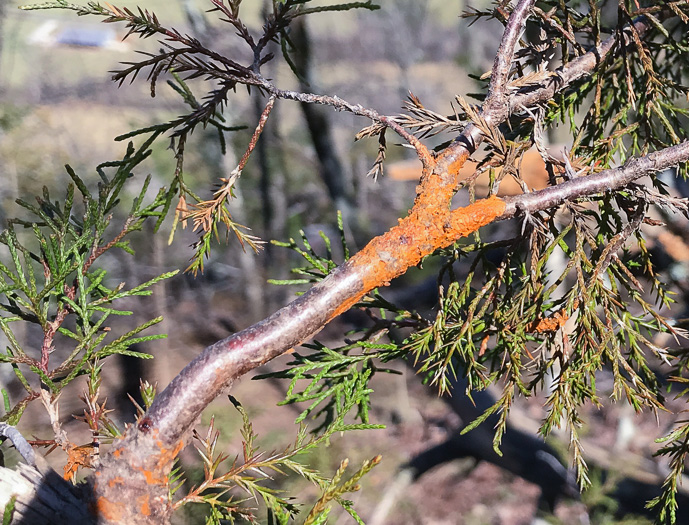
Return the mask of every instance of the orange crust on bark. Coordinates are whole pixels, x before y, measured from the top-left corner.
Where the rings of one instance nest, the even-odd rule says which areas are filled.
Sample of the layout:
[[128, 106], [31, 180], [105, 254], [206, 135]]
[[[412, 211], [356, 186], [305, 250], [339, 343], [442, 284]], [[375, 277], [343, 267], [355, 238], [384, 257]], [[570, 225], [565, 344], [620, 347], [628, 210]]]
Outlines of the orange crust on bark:
[[112, 522], [120, 522], [123, 518], [124, 505], [120, 502], [113, 502], [104, 497], [99, 497], [95, 503], [95, 515], [106, 519]]
[[[137, 461], [130, 465], [131, 473], [134, 477], [141, 476], [141, 480], [149, 487], [166, 487], [169, 481], [168, 475], [175, 459], [184, 446], [184, 441], [179, 441], [172, 447], [165, 447], [162, 441], [153, 435], [149, 447], [155, 449], [155, 454], [149, 454], [141, 462]], [[124, 523], [125, 516], [124, 509], [132, 510], [120, 501], [113, 502], [113, 494], [117, 493], [120, 486], [124, 486], [124, 479], [122, 475], [116, 475], [111, 477], [103, 476], [103, 472], [96, 470], [95, 475], [93, 492], [97, 496], [91, 507], [92, 514], [109, 523]], [[152, 516], [157, 506], [148, 489], [141, 486], [140, 494], [134, 498], [134, 505], [138, 514], [144, 516]], [[121, 457], [125, 455], [125, 450], [116, 449], [112, 451], [113, 457]]]
[[436, 208], [412, 210], [409, 216], [400, 220], [398, 224], [385, 234], [374, 239], [350, 260], [350, 264], [363, 270], [363, 294], [379, 286], [387, 285], [394, 278], [404, 273], [409, 267], [416, 266], [422, 258], [432, 253], [437, 249], [445, 247], [460, 238], [469, 235], [483, 226], [492, 222], [505, 211], [505, 202], [498, 197], [492, 196], [462, 208], [451, 211]]
[[141, 467], [134, 467], [143, 474], [147, 484], [152, 485], [165, 485], [168, 481], [168, 474], [171, 466], [178, 454], [184, 446], [184, 441], [179, 441], [174, 448], [170, 449], [164, 448], [161, 441], [156, 441], [160, 451], [156, 463], [151, 470]]
[[141, 514], [145, 516], [151, 516], [151, 507], [149, 501], [149, 495], [143, 495], [136, 499], [141, 513]]
[[535, 321], [527, 325], [525, 331], [529, 333], [541, 333], [554, 332], [563, 327], [570, 317], [565, 310], [556, 312], [550, 317], [543, 318]]
[[346, 311], [359, 301], [361, 297], [376, 287], [387, 286], [392, 279], [404, 273], [409, 267], [416, 266], [424, 257], [493, 221], [505, 212], [506, 204], [502, 199], [492, 196], [456, 210], [450, 210], [450, 205], [457, 188], [460, 172], [469, 156], [469, 151], [463, 150], [458, 155], [454, 154], [422, 159], [424, 167], [413, 208], [405, 218], [399, 220], [397, 225], [384, 234], [371, 240], [364, 248], [350, 259], [347, 264], [362, 274], [362, 291], [343, 303], [332, 313], [331, 319]]
[[116, 485], [124, 485], [125, 481], [123, 477], [117, 476], [108, 481], [108, 486], [113, 487]]

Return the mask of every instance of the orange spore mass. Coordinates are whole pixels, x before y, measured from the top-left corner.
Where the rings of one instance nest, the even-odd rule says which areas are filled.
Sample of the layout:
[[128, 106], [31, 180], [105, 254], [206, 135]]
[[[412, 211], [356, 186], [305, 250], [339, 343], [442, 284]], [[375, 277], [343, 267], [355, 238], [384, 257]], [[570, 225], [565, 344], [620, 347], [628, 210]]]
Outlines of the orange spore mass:
[[350, 264], [361, 267], [364, 274], [364, 293], [377, 287], [386, 285], [394, 278], [404, 273], [409, 267], [417, 265], [423, 258], [437, 249], [448, 246], [458, 239], [470, 234], [499, 217], [505, 211], [505, 202], [500, 198], [493, 196], [465, 207], [452, 211], [439, 209], [435, 206], [428, 209], [413, 209], [411, 213], [388, 232], [374, 239], [361, 251], [351, 259]]

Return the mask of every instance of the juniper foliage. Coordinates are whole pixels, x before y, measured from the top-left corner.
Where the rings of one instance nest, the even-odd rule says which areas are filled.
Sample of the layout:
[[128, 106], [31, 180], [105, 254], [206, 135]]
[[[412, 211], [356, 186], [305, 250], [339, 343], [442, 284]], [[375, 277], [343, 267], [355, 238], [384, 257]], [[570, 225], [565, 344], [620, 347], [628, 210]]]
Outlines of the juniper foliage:
[[[35, 248], [20, 242], [13, 226], [3, 236], [13, 263], [0, 266], [6, 300], [1, 327], [11, 341], [11, 323], [25, 321], [39, 324], [47, 335], [41, 362], [13, 344], [2, 360], [13, 365], [31, 397], [36, 395], [20, 370], [25, 365], [55, 394], [74, 377], [98, 366], [99, 360], [141, 339], [137, 334], [156, 320], [108, 343], [100, 330], [116, 298], [143, 293], [155, 280], [127, 291], [105, 288], [102, 273], [91, 268], [94, 258], [111, 248], [126, 248], [123, 239], [151, 215], [160, 224], [177, 198], [177, 221], [192, 220], [200, 234], [190, 271], [200, 270], [221, 225], [255, 250], [261, 245], [230, 214], [233, 191], [277, 98], [326, 105], [373, 120], [356, 138], [378, 138], [380, 151], [372, 173], [383, 174], [387, 129], [395, 132], [413, 145], [432, 135], [444, 136], [449, 143], [460, 129], [472, 124], [481, 131], [485, 144], [477, 173], [463, 183], [476, 200], [476, 177], [484, 171], [490, 174], [489, 195], [496, 195], [504, 178], [512, 177], [528, 192], [519, 164], [523, 153], [535, 145], [547, 164], [552, 185], [612, 168], [632, 158], [687, 141], [689, 7], [686, 2], [659, 2], [609, 1], [568, 2], [544, 0], [531, 10], [521, 46], [509, 72], [507, 92], [524, 96], [547, 84], [557, 85], [551, 101], [514, 109], [506, 123], [493, 123], [483, 118], [480, 108], [458, 95], [448, 114], [427, 108], [411, 94], [403, 114], [390, 117], [335, 97], [282, 90], [262, 75], [261, 68], [273, 58], [267, 43], [277, 40], [288, 64], [292, 64], [289, 25], [294, 18], [334, 10], [378, 8], [369, 1], [322, 6], [308, 0], [273, 0], [262, 30], [255, 34], [242, 22], [240, 0], [210, 0], [212, 8], [251, 52], [249, 62], [220, 53], [197, 39], [168, 27], [153, 13], [91, 2], [84, 6], [58, 0], [26, 9], [62, 8], [128, 25], [128, 36], [161, 38], [162, 50], [125, 65], [112, 78], [119, 83], [146, 75], [153, 95], [165, 74], [191, 111], [172, 121], [131, 132], [120, 139], [147, 138], [123, 160], [98, 170], [104, 181], [95, 197], [74, 173], [69, 172], [84, 201], [84, 219], [72, 217], [73, 188], [60, 205], [45, 195], [36, 206], [21, 203], [39, 218], [17, 223], [33, 231]], [[205, 437], [196, 435], [206, 474], [204, 483], [178, 501], [209, 504], [208, 523], [253, 515], [224, 495], [232, 485], [262, 496], [274, 521], [283, 523], [295, 508], [251, 478], [242, 478], [246, 467], [296, 470], [324, 491], [306, 521], [323, 523], [333, 499], [352, 509], [342, 498], [377, 461], [366, 463], [350, 481], [342, 482], [345, 465], [330, 480], [292, 462], [295, 454], [339, 431], [370, 428], [371, 377], [392, 360], [412, 358], [425, 378], [446, 394], [454, 376], [467, 377], [470, 392], [499, 382], [503, 394], [486, 414], [467, 427], [467, 432], [493, 414], [500, 414], [494, 444], [498, 451], [515, 396], [532, 396], [550, 384], [541, 431], [545, 437], [562, 424], [569, 428], [572, 458], [582, 488], [590, 483], [579, 434], [581, 405], [602, 403], [595, 379], [604, 367], [613, 371], [615, 398], [629, 403], [636, 410], [665, 408], [664, 391], [654, 371], [661, 364], [674, 382], [687, 383], [687, 349], [670, 351], [654, 342], [658, 334], [667, 333], [682, 341], [685, 334], [671, 314], [672, 293], [652, 261], [641, 226], [665, 227], [647, 216], [652, 208], [671, 225], [675, 214], [687, 215], [687, 202], [673, 197], [656, 173], [617, 191], [583, 196], [548, 210], [522, 215], [520, 227], [509, 238], [495, 240], [480, 232], [430, 256], [440, 262], [438, 310], [433, 319], [395, 305], [375, 290], [357, 304], [368, 312], [372, 324], [333, 349], [314, 341], [276, 376], [291, 380], [285, 403], [308, 402], [297, 422], [319, 417], [312, 442], [301, 432], [292, 450], [263, 461], [253, 447], [253, 433], [243, 411], [245, 458], [217, 478], [214, 471], [228, 459], [215, 451], [217, 436], [212, 426]], [[224, 144], [224, 133], [240, 129], [224, 122], [223, 106], [241, 84], [269, 98], [238, 167], [220, 182], [211, 199], [203, 200], [184, 182], [184, 149], [188, 136], [199, 126], [214, 126]], [[110, 242], [102, 240], [120, 190], [153, 141], [165, 135], [172, 139], [178, 164], [170, 182], [149, 205], [143, 205], [146, 183], [120, 233]], [[669, 457], [671, 466], [662, 496], [652, 502], [662, 522], [674, 523], [677, 487], [689, 448], [689, 423], [680, 419], [658, 453]], [[282, 245], [298, 252], [306, 262], [296, 279], [278, 284], [318, 283], [338, 266], [330, 252], [318, 256], [304, 235], [301, 246], [292, 240]], [[558, 71], [607, 41], [612, 48], [589, 71], [562, 87]], [[78, 342], [68, 360], [57, 368], [48, 369], [52, 329]], [[546, 148], [546, 131], [559, 125], [568, 128], [572, 142], [564, 158], [554, 158]], [[485, 17], [507, 22], [511, 9], [508, 1], [497, 1], [488, 9], [468, 9], [464, 16], [472, 22]], [[8, 421], [17, 422], [27, 400], [8, 410]], [[66, 314], [79, 317], [75, 331], [60, 326]], [[45, 283], [37, 284], [36, 264], [44, 267]], [[674, 175], [686, 178], [688, 165], [682, 161]], [[117, 168], [117, 174], [106, 178], [104, 168]], [[353, 414], [361, 423], [344, 423]], [[554, 256], [566, 261], [555, 266]]]

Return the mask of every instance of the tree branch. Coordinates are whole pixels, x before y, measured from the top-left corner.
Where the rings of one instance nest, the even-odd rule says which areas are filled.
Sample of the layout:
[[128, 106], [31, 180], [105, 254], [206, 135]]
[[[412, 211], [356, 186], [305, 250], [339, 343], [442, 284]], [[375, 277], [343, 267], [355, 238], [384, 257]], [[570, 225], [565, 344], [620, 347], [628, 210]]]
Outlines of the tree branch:
[[[537, 89], [519, 93], [510, 97], [509, 104], [509, 113], [515, 113], [524, 109], [550, 100], [559, 92], [579, 79], [591, 74], [599, 64], [603, 62], [610, 53], [618, 41], [617, 37], [613, 35], [597, 46], [555, 71], [555, 75], [547, 79], [545, 85]], [[644, 36], [654, 25], [643, 15], [633, 21], [633, 26], [640, 36]], [[630, 45], [626, 41], [624, 45]]]
[[498, 123], [502, 122], [508, 114], [509, 108], [508, 101], [507, 86], [513, 62], [516, 46], [524, 30], [528, 15], [536, 0], [521, 0], [514, 9], [508, 20], [491, 72], [491, 82], [483, 109], [484, 118], [490, 123], [494, 121]]
[[[469, 155], [465, 150], [465, 156], [450, 161], [442, 154], [437, 161], [429, 156], [425, 159], [422, 179], [414, 206], [407, 217], [385, 234], [374, 239], [361, 251], [306, 293], [265, 320], [208, 348], [185, 368], [156, 399], [148, 414], [152, 425], [169, 444], [179, 441], [203, 408], [215, 398], [228, 383], [314, 335], [333, 318], [351, 307], [366, 293], [379, 286], [387, 285], [393, 279], [420, 262], [422, 258], [489, 223], [505, 212], [505, 203], [495, 196], [450, 213], [449, 206], [455, 191], [457, 173]], [[506, 84], [508, 77], [499, 68], [510, 67], [518, 37], [533, 0], [521, 0], [511, 17], [496, 60], [488, 104], [502, 104], [506, 85], [498, 86], [498, 81]], [[369, 118], [376, 120], [381, 118], [377, 113], [359, 106], [352, 107], [340, 99], [328, 97], [328, 103], [353, 112], [370, 113]]]
[[[207, 348], [185, 368], [155, 400], [148, 412], [104, 458], [94, 477], [95, 509], [110, 522], [117, 523], [115, 498], [121, 501], [131, 496], [149, 516], [164, 516], [170, 512], [167, 496], [167, 476], [178, 452], [184, 447], [186, 434], [203, 409], [237, 378], [313, 336], [333, 318], [351, 307], [366, 293], [379, 286], [384, 286], [428, 255], [491, 222], [557, 206], [566, 201], [621, 188], [646, 174], [689, 160], [689, 141], [628, 162], [622, 167], [579, 178], [539, 191], [504, 199], [494, 196], [451, 211], [450, 204], [458, 184], [459, 170], [483, 139], [482, 131], [473, 123], [440, 154], [434, 155], [391, 117], [384, 117], [372, 110], [348, 103], [338, 98], [279, 90], [268, 81], [262, 80], [255, 83], [275, 97], [327, 105], [369, 118], [394, 130], [415, 147], [424, 166], [414, 205], [406, 217], [384, 234], [373, 239], [367, 246], [303, 295], [266, 319]], [[556, 80], [530, 91], [507, 96], [507, 84], [517, 42], [534, 0], [521, 0], [511, 14], [494, 64], [489, 93], [480, 116], [492, 127], [503, 123], [512, 112], [546, 101], [581, 77], [590, 74], [613, 49], [616, 40], [612, 38], [558, 70]], [[634, 24], [639, 34], [644, 34], [651, 24], [638, 19]]]
[[667, 169], [678, 164], [689, 160], [689, 140], [677, 145], [651, 153], [643, 157], [631, 159], [621, 167], [610, 169], [591, 175], [579, 177], [538, 191], [505, 198], [506, 208], [500, 220], [512, 217], [521, 213], [532, 213], [558, 206], [566, 201], [619, 189], [646, 175]]
[[353, 104], [342, 99], [336, 96], [320, 95], [280, 89], [275, 86], [269, 81], [263, 79], [259, 85], [269, 93], [281, 99], [292, 100], [307, 104], [317, 104], [329, 106], [339, 111], [346, 111], [356, 115], [365, 117], [371, 120], [391, 129], [415, 148], [420, 159], [424, 163], [428, 161], [430, 154], [427, 148], [419, 140], [396, 121], [394, 117], [381, 115], [373, 109], [367, 108], [359, 104]]

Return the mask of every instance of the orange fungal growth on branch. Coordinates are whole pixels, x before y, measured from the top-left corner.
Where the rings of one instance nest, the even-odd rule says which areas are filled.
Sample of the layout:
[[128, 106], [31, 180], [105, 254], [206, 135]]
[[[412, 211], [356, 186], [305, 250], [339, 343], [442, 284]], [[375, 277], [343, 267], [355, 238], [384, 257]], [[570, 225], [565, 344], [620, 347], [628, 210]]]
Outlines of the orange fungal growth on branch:
[[120, 522], [124, 516], [124, 507], [120, 503], [111, 501], [111, 500], [101, 495], [96, 501], [92, 510], [95, 515], [102, 519], [108, 520], [112, 522]]
[[542, 333], [553, 332], [563, 327], [569, 319], [569, 315], [564, 310], [556, 312], [552, 317], [548, 317], [537, 320], [527, 325], [525, 331], [529, 333]]
[[451, 214], [451, 226], [449, 244], [458, 238], [466, 236], [474, 232], [484, 225], [488, 224], [504, 213], [506, 206], [505, 201], [495, 196], [488, 197], [490, 198], [480, 200], [466, 207], [453, 210]]
[[446, 247], [459, 238], [470, 234], [501, 216], [506, 206], [502, 199], [492, 196], [451, 212], [434, 207], [415, 209], [387, 233], [374, 239], [350, 260], [351, 265], [362, 268], [364, 284], [362, 294], [382, 285], [387, 285], [394, 278], [405, 272], [409, 267], [417, 265], [422, 259], [437, 249]]

